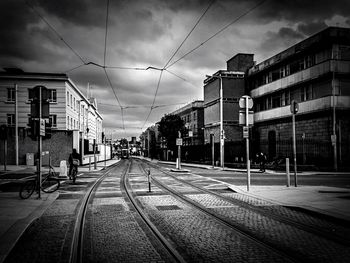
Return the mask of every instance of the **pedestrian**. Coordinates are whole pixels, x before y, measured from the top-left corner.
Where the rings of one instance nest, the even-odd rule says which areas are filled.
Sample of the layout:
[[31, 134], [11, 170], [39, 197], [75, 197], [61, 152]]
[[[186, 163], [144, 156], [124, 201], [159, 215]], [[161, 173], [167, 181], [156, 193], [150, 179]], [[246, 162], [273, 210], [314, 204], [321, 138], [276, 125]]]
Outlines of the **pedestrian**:
[[79, 164], [80, 156], [77, 152], [76, 149], [73, 149], [71, 155], [70, 153], [68, 161], [69, 163], [69, 171], [68, 175], [70, 180], [71, 178], [71, 176], [73, 168], [75, 165], [77, 172], [78, 170], [78, 168], [77, 168]]
[[265, 172], [265, 171], [266, 155], [262, 152], [260, 152], [259, 156], [260, 166], [260, 170], [261, 172]]

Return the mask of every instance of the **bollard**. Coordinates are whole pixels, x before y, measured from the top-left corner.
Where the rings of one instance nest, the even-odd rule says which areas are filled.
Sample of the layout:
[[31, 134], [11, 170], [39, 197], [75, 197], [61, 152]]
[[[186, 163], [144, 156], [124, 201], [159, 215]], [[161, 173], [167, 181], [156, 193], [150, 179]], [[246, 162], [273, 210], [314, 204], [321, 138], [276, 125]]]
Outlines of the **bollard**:
[[89, 156], [89, 171], [91, 171], [91, 156]]
[[289, 166], [289, 158], [286, 158], [286, 171], [287, 183], [287, 187], [290, 187], [290, 181]]
[[147, 170], [148, 182], [149, 188], [149, 192], [151, 192], [151, 179], [150, 170], [149, 169]]

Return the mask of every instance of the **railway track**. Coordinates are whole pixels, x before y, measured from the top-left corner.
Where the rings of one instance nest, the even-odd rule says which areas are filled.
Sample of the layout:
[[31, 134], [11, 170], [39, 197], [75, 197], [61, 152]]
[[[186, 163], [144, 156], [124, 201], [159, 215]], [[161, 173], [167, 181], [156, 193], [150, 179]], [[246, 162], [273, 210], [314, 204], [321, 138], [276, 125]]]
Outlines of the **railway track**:
[[[349, 242], [341, 236], [337, 235], [332, 235], [332, 231], [325, 231], [309, 226], [300, 222], [296, 222], [283, 216], [278, 215], [273, 212], [231, 197], [225, 196], [199, 186], [193, 183], [188, 180], [180, 179], [178, 174], [175, 176], [153, 164], [147, 163], [148, 168], [154, 168], [152, 180], [158, 187], [165, 189], [185, 202], [189, 203], [193, 206], [210, 215], [234, 229], [235, 229], [268, 247], [272, 250], [283, 255], [290, 260], [295, 260], [299, 262], [316, 262], [320, 260], [329, 260], [335, 262], [341, 262], [341, 259], [347, 254]], [[310, 247], [310, 251], [298, 247], [297, 241], [290, 239], [287, 243], [279, 242], [278, 238], [277, 240], [270, 239], [271, 235], [261, 234], [254, 232], [259, 229], [251, 229], [243, 223], [235, 221], [235, 216], [232, 216], [229, 212], [218, 209], [207, 208], [205, 204], [199, 199], [194, 198], [205, 194], [207, 199], [219, 199], [226, 204], [234, 206], [239, 206], [241, 211], [243, 209], [257, 217], [264, 217], [265, 222], [272, 222], [272, 226], [282, 227], [286, 229], [285, 234], [287, 238], [290, 234], [295, 239], [300, 235], [304, 235], [311, 238], [310, 242], [315, 241], [322, 245], [320, 248]], [[182, 189], [184, 185], [190, 187], [194, 190], [201, 194], [191, 195], [181, 193]], [[322, 246], [329, 249], [329, 255], [327, 249], [323, 250]], [[166, 180], [166, 186], [164, 183]]]
[[[71, 249], [70, 263], [85, 262], [94, 262], [96, 258], [89, 258], [83, 253], [86, 253], [88, 244], [84, 243], [85, 238], [84, 234], [87, 230], [86, 227], [88, 219], [87, 215], [89, 212], [89, 206], [93, 203], [95, 195], [102, 183], [103, 184], [107, 177], [113, 177], [117, 180], [120, 180], [120, 186], [121, 194], [127, 203], [131, 205], [133, 210], [138, 214], [133, 216], [143, 221], [137, 223], [142, 225], [144, 231], [152, 235], [151, 239], [157, 239], [152, 243], [157, 243], [158, 247], [157, 249], [160, 250], [159, 246], [162, 246], [161, 250], [165, 250], [168, 254], [160, 261], [175, 262], [185, 262], [181, 256], [151, 222], [138, 204], [133, 195], [127, 180], [127, 176], [130, 172], [132, 162], [127, 160], [123, 160], [118, 165], [108, 169], [94, 183], [87, 191], [81, 202], [75, 224]], [[113, 259], [109, 258], [107, 261], [113, 262]], [[140, 262], [148, 260], [140, 258]], [[118, 244], [120, 249], [124, 244]], [[144, 251], [147, 253], [151, 253], [153, 251]], [[99, 242], [96, 240], [92, 240], [92, 242]], [[146, 226], [148, 229], [144, 230]], [[124, 259], [121, 261], [128, 261]], [[118, 253], [112, 251], [112, 253]], [[130, 258], [129, 260], [134, 261]]]

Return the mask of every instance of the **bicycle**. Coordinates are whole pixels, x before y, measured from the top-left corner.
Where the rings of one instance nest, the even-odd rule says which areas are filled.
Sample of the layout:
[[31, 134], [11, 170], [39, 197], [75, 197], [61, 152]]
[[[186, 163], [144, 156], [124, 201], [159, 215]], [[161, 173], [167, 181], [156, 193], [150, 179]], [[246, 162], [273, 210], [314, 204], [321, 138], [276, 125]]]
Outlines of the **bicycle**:
[[39, 190], [38, 187], [38, 177], [36, 176], [32, 179], [28, 180], [22, 184], [19, 193], [20, 198], [22, 199], [26, 199], [30, 197], [36, 189], [37, 193], [41, 190], [46, 193], [52, 193], [59, 189], [60, 185], [60, 181], [57, 177], [57, 175], [52, 166], [49, 166], [49, 170], [47, 174], [43, 174], [42, 177], [41, 186]]

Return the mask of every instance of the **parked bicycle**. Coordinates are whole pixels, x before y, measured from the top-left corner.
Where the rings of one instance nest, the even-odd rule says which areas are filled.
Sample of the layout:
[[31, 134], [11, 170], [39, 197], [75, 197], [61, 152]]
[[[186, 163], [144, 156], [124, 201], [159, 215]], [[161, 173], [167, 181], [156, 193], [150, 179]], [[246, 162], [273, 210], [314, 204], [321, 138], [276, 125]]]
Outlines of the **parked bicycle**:
[[51, 165], [47, 174], [42, 174], [41, 188], [39, 189], [38, 188], [38, 177], [36, 176], [33, 178], [28, 180], [22, 184], [19, 193], [20, 198], [22, 199], [26, 199], [30, 197], [33, 193], [34, 191], [39, 192], [41, 190], [46, 193], [52, 193], [59, 189], [60, 185], [60, 182], [54, 169]]

